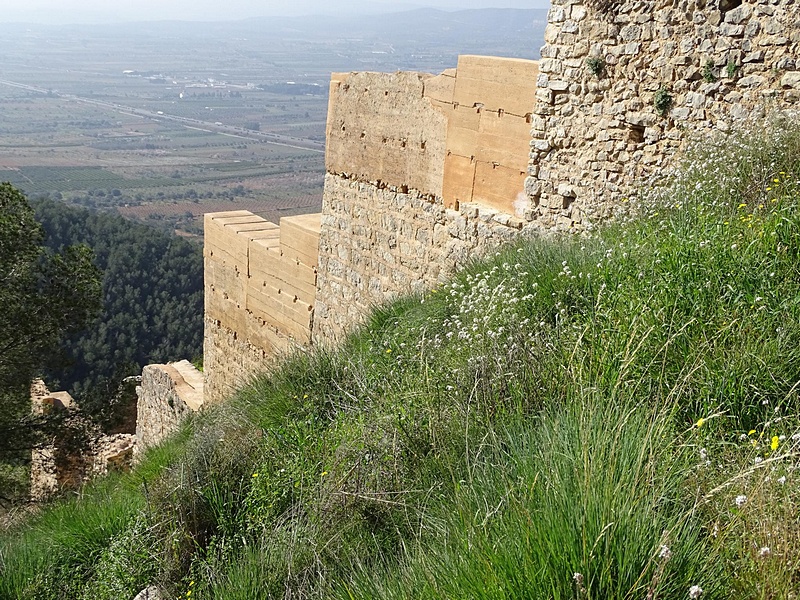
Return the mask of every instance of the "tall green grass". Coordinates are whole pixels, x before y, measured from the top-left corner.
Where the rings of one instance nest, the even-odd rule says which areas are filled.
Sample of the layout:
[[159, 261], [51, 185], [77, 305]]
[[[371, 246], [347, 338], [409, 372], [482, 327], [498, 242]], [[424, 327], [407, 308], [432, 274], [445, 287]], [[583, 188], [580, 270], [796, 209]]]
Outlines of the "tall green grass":
[[342, 585], [341, 598], [606, 598], [683, 597], [691, 585], [702, 583], [709, 597], [716, 595], [721, 568], [704, 569], [714, 551], [704, 538], [691, 498], [683, 493], [685, 473], [692, 463], [690, 454], [673, 428], [673, 415], [662, 408], [611, 402], [589, 392], [564, 406], [548, 407], [538, 419], [515, 420], [494, 434], [471, 468], [468, 480], [457, 482], [455, 497], [437, 512], [439, 534], [418, 547], [400, 569], [391, 566], [377, 577], [371, 569], [361, 569], [353, 582]]
[[[40, 533], [7, 535], [0, 547], [0, 589], [6, 597], [57, 598], [74, 589], [74, 597], [108, 597], [156, 583], [172, 598], [687, 598], [690, 590], [704, 598], [781, 598], [800, 593], [798, 578], [800, 485], [796, 473], [800, 435], [797, 400], [800, 377], [800, 128], [788, 122], [717, 139], [689, 150], [689, 166], [643, 192], [632, 216], [583, 238], [523, 240], [471, 265], [431, 292], [381, 307], [341, 346], [292, 356], [282, 368], [258, 379], [231, 400], [193, 420], [181, 449], [108, 527], [88, 528], [88, 544], [51, 517], [33, 523]], [[45, 582], [35, 574], [49, 554], [47, 538], [59, 539], [57, 555], [69, 566]], [[103, 522], [103, 504], [80, 503], [81, 522]], [[37, 559], [23, 565], [26, 546]]]

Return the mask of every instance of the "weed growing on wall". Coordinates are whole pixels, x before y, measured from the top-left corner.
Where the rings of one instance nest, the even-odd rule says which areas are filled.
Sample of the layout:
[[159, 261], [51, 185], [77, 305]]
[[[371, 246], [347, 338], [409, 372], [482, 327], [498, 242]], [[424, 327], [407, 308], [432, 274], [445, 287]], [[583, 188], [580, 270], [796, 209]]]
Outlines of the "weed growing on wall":
[[661, 87], [655, 94], [653, 104], [657, 112], [663, 117], [669, 112], [673, 104], [673, 97], [667, 88]]
[[702, 74], [704, 82], [711, 83], [717, 81], [717, 77], [714, 71], [715, 66], [713, 60], [708, 60], [704, 65]]
[[600, 77], [603, 73], [605, 69], [605, 61], [600, 57], [590, 57], [586, 59], [586, 65], [590, 72], [597, 77]]

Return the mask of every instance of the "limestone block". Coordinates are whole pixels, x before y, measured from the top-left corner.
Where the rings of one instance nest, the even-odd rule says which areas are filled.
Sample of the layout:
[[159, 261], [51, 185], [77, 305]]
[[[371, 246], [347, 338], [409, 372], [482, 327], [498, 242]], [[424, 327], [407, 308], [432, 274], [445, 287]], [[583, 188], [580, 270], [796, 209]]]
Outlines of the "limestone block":
[[310, 215], [303, 215], [292, 217], [285, 217], [281, 219], [280, 236], [280, 246], [282, 255], [299, 261], [312, 267], [317, 265], [319, 253], [319, 240], [321, 215], [319, 213]]
[[452, 105], [454, 92], [456, 75], [455, 70], [450, 70], [437, 76], [433, 76], [423, 80], [423, 94], [425, 98]]
[[285, 256], [281, 256], [278, 249], [266, 245], [264, 240], [255, 240], [251, 242], [250, 251], [251, 263], [250, 267], [253, 274], [268, 274], [280, 281], [293, 282], [314, 288], [317, 280], [317, 269], [311, 266]]
[[453, 154], [449, 154], [445, 160], [443, 188], [442, 196], [446, 207], [451, 208], [455, 207], [457, 202], [471, 202], [473, 197], [473, 189], [476, 167], [476, 162], [470, 157], [466, 157]]
[[530, 139], [530, 123], [524, 118], [513, 115], [482, 111], [480, 117], [477, 147], [475, 154], [477, 160], [489, 163], [493, 162], [523, 170], [527, 168]]
[[254, 317], [248, 325], [248, 342], [268, 354], [276, 357], [290, 349], [292, 346], [290, 339], [287, 335], [281, 333], [267, 323]]
[[780, 85], [784, 88], [789, 88], [800, 89], [800, 72], [788, 72], [781, 78]]
[[211, 213], [204, 213], [204, 226], [208, 225], [212, 221], [216, 219], [227, 217], [235, 217], [248, 216], [253, 214], [249, 211], [243, 210], [237, 210], [233, 211], [223, 211]]
[[424, 97], [425, 82], [430, 82], [431, 75], [416, 73], [354, 73], [333, 86], [329, 102], [326, 150], [326, 167], [329, 173], [347, 173], [362, 181], [380, 181], [396, 187], [406, 186], [430, 194], [440, 194], [445, 147], [446, 119], [441, 110], [434, 106], [431, 99]]
[[279, 331], [301, 341], [308, 341], [310, 337], [311, 320], [313, 307], [300, 302], [293, 302], [285, 295], [281, 296], [277, 290], [270, 288], [252, 289], [248, 289], [247, 310], [251, 312], [253, 316], [273, 326]]
[[246, 211], [235, 211], [239, 214], [234, 215], [227, 213], [208, 213], [204, 218], [205, 243], [213, 253], [214, 248], [225, 250], [228, 254], [234, 257], [237, 262], [245, 265], [246, 272], [248, 237], [265, 237], [274, 236], [278, 226], [262, 218]]
[[477, 162], [476, 167], [475, 182], [473, 190], [473, 201], [490, 206], [508, 214], [515, 214], [514, 204], [520, 195], [524, 196], [524, 186], [526, 175], [526, 170], [514, 169], [489, 163]]
[[[251, 269], [251, 274], [248, 287], [258, 287], [267, 285], [277, 289], [283, 293], [289, 294], [309, 304], [313, 305], [315, 300], [316, 290], [316, 285], [308, 283], [300, 278], [294, 278], [287, 274], [285, 270], [276, 271], [261, 270], [261, 265]], [[287, 266], [291, 266], [291, 261], [284, 261], [283, 264]]]
[[245, 296], [245, 292], [247, 284], [247, 275], [246, 270], [241, 270], [236, 267], [218, 260], [210, 259], [206, 259], [204, 268], [205, 276], [205, 286], [206, 294], [209, 294], [211, 289], [219, 296], [243, 307]]
[[739, 24], [751, 17], [753, 11], [751, 7], [745, 3], [736, 8], [728, 11], [725, 15], [724, 21], [727, 23]]
[[137, 405], [136, 448], [137, 453], [148, 447], [156, 444], [178, 428], [183, 419], [189, 414], [200, 410], [204, 403], [204, 383], [202, 374], [190, 363], [184, 360], [176, 363], [148, 365], [143, 368], [141, 384], [136, 388], [138, 399]]
[[219, 323], [224, 327], [236, 333], [244, 339], [246, 339], [246, 299], [240, 304], [221, 297], [213, 298], [207, 311], [206, 316], [220, 322]]
[[532, 112], [539, 70], [539, 63], [530, 60], [466, 55], [459, 56], [454, 95], [454, 101], [460, 105], [473, 106], [480, 104], [487, 110], [500, 110], [520, 116], [524, 116]]
[[478, 142], [478, 132], [482, 116], [481, 111], [473, 107], [459, 105], [447, 113], [448, 119], [446, 137], [446, 146], [447, 152], [468, 157], [473, 156]]

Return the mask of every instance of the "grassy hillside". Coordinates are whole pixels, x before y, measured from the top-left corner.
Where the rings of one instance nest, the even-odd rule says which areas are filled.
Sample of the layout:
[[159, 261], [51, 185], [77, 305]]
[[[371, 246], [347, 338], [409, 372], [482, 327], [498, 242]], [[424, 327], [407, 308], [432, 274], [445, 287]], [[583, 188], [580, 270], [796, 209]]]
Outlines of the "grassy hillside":
[[150, 583], [160, 585], [171, 598], [493, 598], [790, 598], [800, 593], [800, 511], [798, 387], [800, 367], [800, 128], [782, 121], [690, 150], [688, 167], [665, 178], [628, 217], [585, 238], [523, 241], [467, 268], [448, 283], [419, 298], [407, 298], [380, 309], [343, 346], [292, 357], [280, 371], [259, 378], [229, 402], [194, 418], [174, 440], [150, 453], [134, 473], [99, 482], [3, 536], [0, 545], [0, 598], [128, 598]]

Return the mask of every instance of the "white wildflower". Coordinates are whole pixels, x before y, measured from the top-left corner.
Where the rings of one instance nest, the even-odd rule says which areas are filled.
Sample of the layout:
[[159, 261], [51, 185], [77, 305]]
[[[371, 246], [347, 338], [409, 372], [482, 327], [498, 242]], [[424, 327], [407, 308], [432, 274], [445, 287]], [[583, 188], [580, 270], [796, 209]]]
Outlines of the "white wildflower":
[[739, 508], [740, 508], [745, 504], [747, 500], [747, 496], [745, 495], [737, 495], [734, 501], [735, 505]]
[[765, 558], [770, 556], [771, 554], [771, 549], [768, 547], [762, 547], [759, 551], [759, 557], [761, 558]]
[[661, 545], [659, 551], [659, 559], [664, 560], [668, 560], [672, 557], [672, 553], [670, 549], [667, 545]]
[[703, 590], [700, 586], [696, 585], [694, 585], [689, 588], [689, 598], [694, 599], [699, 598], [703, 592]]

